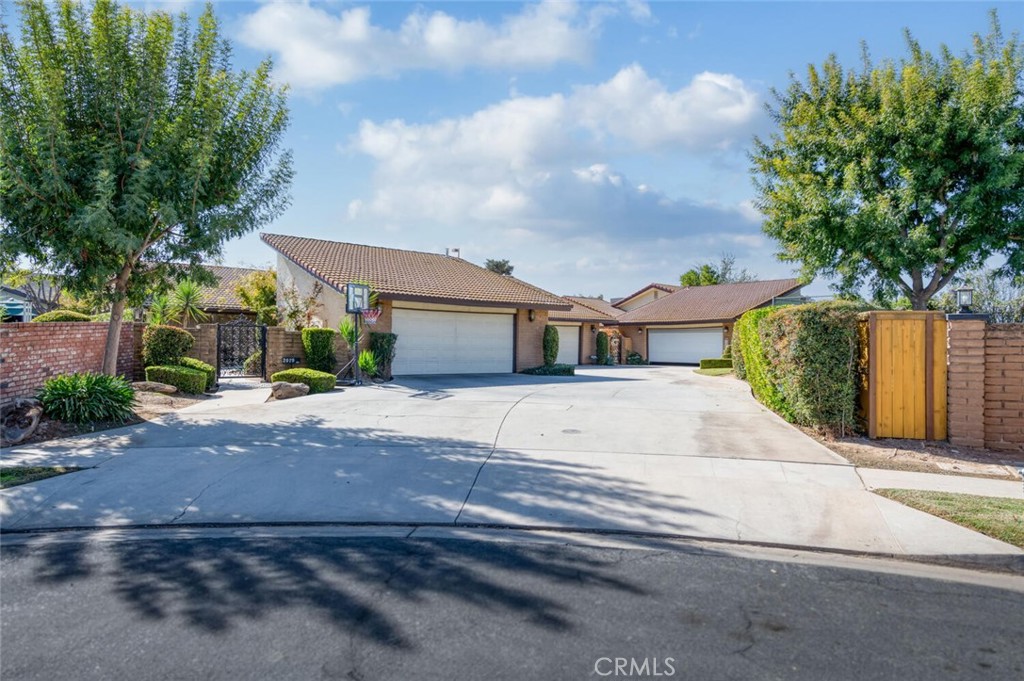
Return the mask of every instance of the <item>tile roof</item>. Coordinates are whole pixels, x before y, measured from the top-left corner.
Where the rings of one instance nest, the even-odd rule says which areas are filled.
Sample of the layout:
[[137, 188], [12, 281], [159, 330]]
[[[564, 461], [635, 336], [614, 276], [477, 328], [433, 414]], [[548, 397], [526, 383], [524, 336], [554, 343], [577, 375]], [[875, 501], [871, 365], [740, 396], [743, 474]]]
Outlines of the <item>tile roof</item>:
[[242, 311], [245, 307], [237, 293], [237, 286], [248, 274], [262, 270], [212, 265], [203, 265], [218, 281], [217, 287], [204, 287], [199, 305], [205, 310]]
[[556, 310], [570, 310], [569, 301], [510, 276], [500, 275], [460, 258], [443, 255], [283, 235], [262, 234], [261, 238], [271, 247], [310, 273], [340, 291], [349, 281], [364, 280], [369, 282], [383, 299], [417, 300], [455, 304], [477, 304], [510, 307], [525, 307]]
[[659, 283], [653, 282], [627, 296], [615, 299], [613, 304], [617, 306], [638, 296], [651, 289], [657, 289], [665, 292], [672, 293], [681, 289], [682, 287], [678, 285]]
[[602, 299], [577, 296], [562, 296], [574, 306], [567, 312], [555, 312], [549, 315], [550, 321], [569, 321], [610, 323], [615, 321], [616, 317], [623, 312]]
[[800, 288], [802, 284], [796, 279], [762, 281], [681, 288], [676, 292], [621, 315], [618, 319], [618, 324], [659, 324], [722, 321], [729, 321], [738, 317], [748, 310], [769, 303], [774, 299]]

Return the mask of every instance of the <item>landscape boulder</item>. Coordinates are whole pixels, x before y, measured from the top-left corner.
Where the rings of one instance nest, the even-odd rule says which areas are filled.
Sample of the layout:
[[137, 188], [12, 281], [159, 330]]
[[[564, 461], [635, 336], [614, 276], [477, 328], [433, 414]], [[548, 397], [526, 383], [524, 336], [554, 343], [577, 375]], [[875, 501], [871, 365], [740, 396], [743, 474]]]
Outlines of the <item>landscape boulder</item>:
[[0, 408], [0, 440], [2, 444], [8, 446], [20, 444], [30, 438], [35, 432], [39, 425], [43, 410], [39, 401], [33, 398], [17, 398]]
[[146, 392], [154, 392], [166, 394], [173, 394], [178, 392], [178, 387], [164, 383], [153, 381], [138, 381], [132, 383], [132, 387], [137, 391]]
[[274, 399], [281, 400], [308, 395], [310, 389], [308, 385], [301, 383], [294, 383], [279, 381], [271, 384], [271, 394]]

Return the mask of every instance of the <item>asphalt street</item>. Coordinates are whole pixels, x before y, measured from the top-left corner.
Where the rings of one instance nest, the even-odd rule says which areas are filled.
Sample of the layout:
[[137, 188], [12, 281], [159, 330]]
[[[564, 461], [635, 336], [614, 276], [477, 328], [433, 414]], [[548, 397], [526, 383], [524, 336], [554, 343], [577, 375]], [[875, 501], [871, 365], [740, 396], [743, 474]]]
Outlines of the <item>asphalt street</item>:
[[205, 536], [178, 538], [140, 533], [111, 541], [64, 533], [5, 538], [0, 563], [0, 675], [4, 679], [133, 679], [593, 679], [608, 678], [873, 680], [1024, 679], [1024, 579], [837, 556], [802, 559], [798, 555], [709, 545], [575, 546], [564, 543], [440, 538], [301, 536]]

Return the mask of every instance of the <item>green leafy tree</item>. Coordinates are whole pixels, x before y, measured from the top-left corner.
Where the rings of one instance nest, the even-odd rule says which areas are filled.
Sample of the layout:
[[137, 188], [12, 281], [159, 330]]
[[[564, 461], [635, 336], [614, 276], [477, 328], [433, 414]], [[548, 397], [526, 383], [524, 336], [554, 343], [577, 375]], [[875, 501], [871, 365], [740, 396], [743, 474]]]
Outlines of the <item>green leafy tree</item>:
[[184, 327], [190, 327], [201, 321], [205, 321], [209, 317], [202, 308], [203, 287], [191, 280], [183, 280], [177, 284], [168, 297], [168, 310], [170, 318], [175, 319]]
[[752, 281], [756, 277], [744, 269], [737, 269], [734, 256], [728, 253], [723, 255], [718, 263], [704, 263], [698, 264], [680, 276], [680, 285], [685, 286], [702, 286]]
[[485, 268], [496, 273], [507, 276], [511, 276], [513, 272], [514, 268], [507, 259], [487, 259], [485, 262]]
[[904, 294], [919, 311], [962, 270], [976, 267], [994, 255], [1006, 256], [1005, 272], [1024, 272], [1024, 116], [1022, 79], [1024, 58], [1017, 36], [1004, 39], [993, 11], [989, 35], [974, 37], [972, 50], [957, 55], [944, 46], [938, 55], [929, 54], [906, 32], [908, 55], [897, 62], [872, 63], [865, 47], [862, 68], [846, 71], [833, 55], [820, 67], [810, 66], [806, 83], [794, 78], [786, 92], [775, 92], [776, 104], [770, 111], [780, 130], [767, 141], [756, 140], [751, 165], [759, 195], [756, 205], [766, 217], [763, 230], [781, 243], [780, 259], [801, 263], [805, 279], [820, 274], [838, 277], [840, 291], [853, 291], [868, 283], [875, 294]]
[[272, 269], [268, 269], [251, 273], [245, 276], [237, 286], [236, 291], [245, 308], [256, 313], [258, 324], [274, 325], [278, 324], [277, 298], [277, 279], [276, 272]]
[[188, 277], [203, 285], [214, 283], [200, 262], [217, 259], [225, 241], [248, 233], [278, 216], [287, 205], [287, 191], [292, 175], [290, 154], [277, 151], [288, 121], [285, 90], [271, 83], [271, 62], [265, 61], [252, 72], [231, 70], [231, 45], [223, 39], [211, 4], [200, 16], [195, 31], [188, 17], [123, 7], [110, 0], [95, 0], [91, 7], [70, 1], [21, 0], [18, 4], [22, 37], [16, 42], [3, 24], [0, 34], [0, 252], [15, 255], [60, 278], [66, 290], [77, 296], [99, 295], [110, 305], [111, 314], [103, 367], [106, 373], [114, 373], [123, 309], [170, 280]]

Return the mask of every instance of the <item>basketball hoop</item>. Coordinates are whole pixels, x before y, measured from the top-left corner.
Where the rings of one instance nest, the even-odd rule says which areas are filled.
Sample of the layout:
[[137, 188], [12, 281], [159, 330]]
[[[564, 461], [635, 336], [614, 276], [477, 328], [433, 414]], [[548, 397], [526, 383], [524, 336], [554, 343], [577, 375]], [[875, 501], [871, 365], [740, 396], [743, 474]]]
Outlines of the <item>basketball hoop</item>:
[[368, 308], [360, 310], [363, 319], [367, 325], [375, 325], [377, 322], [383, 310], [379, 308]]

